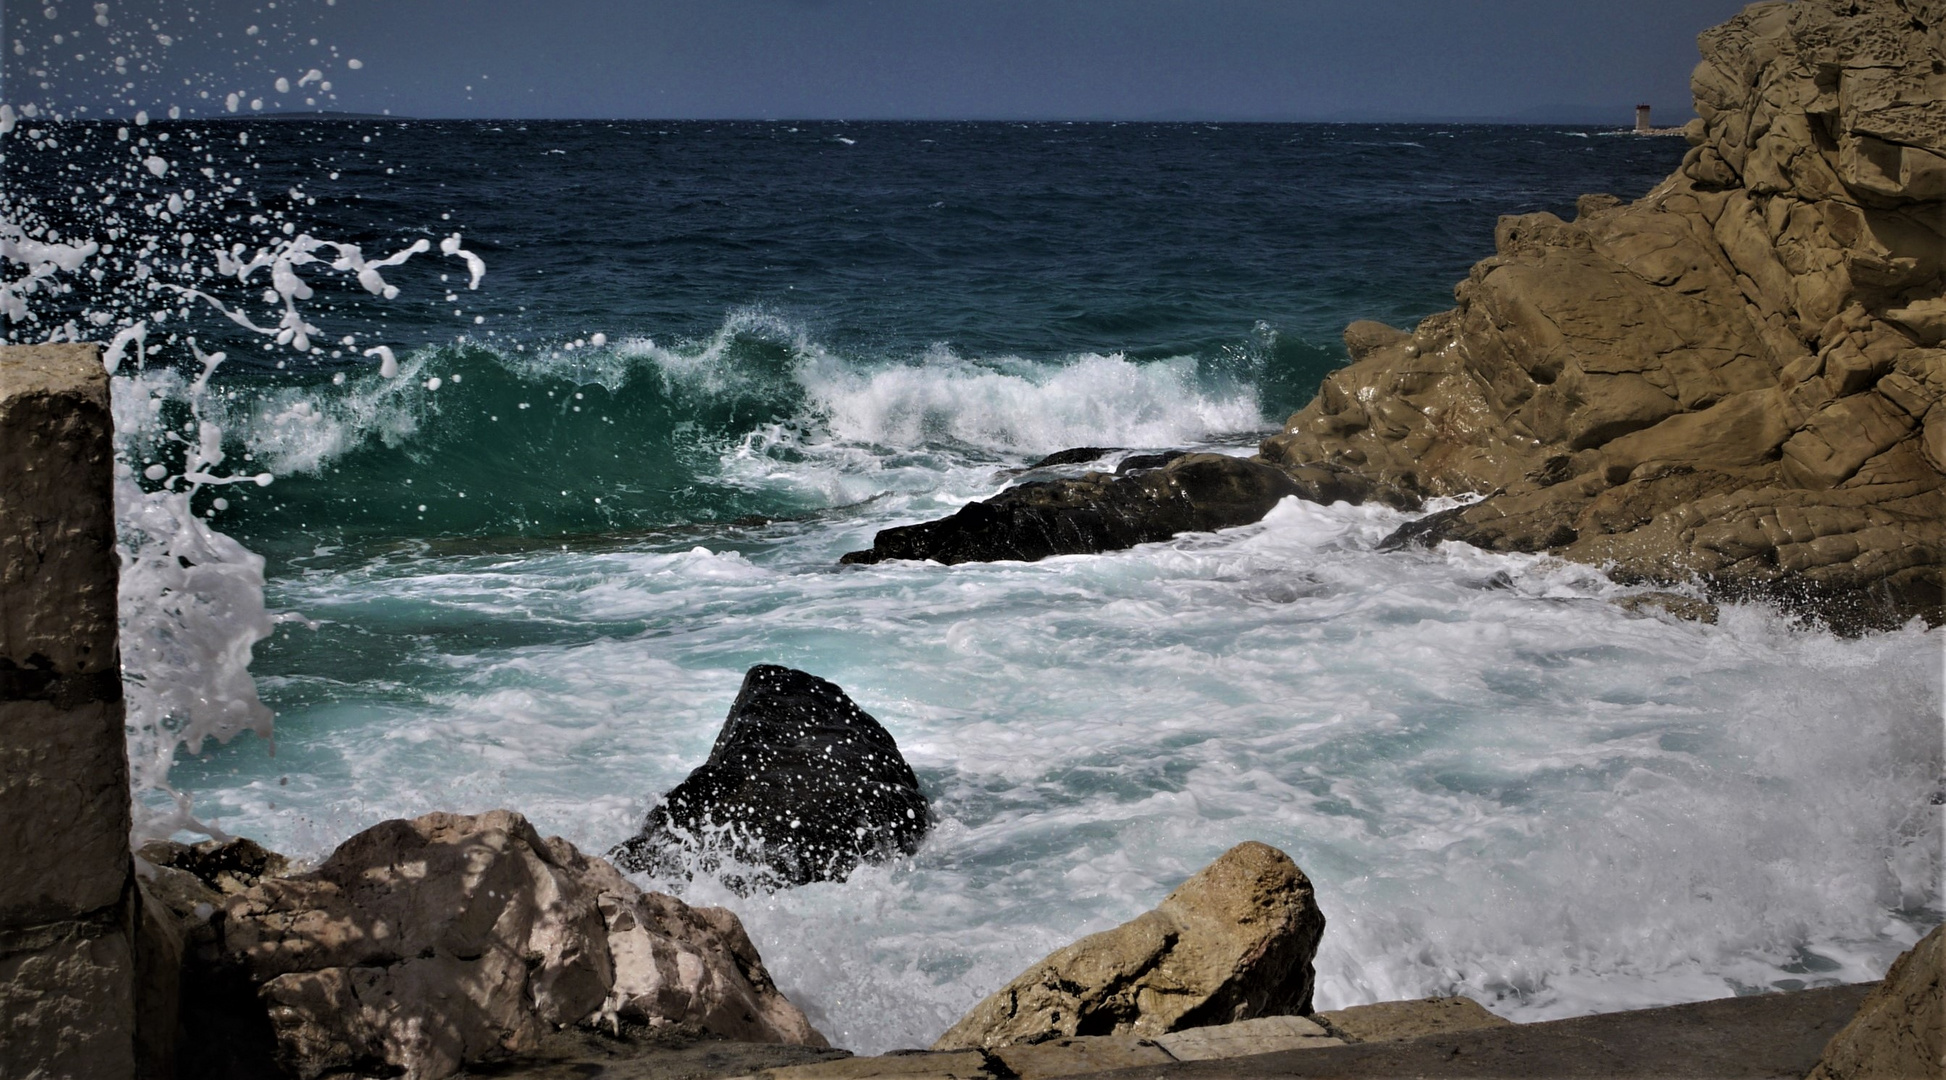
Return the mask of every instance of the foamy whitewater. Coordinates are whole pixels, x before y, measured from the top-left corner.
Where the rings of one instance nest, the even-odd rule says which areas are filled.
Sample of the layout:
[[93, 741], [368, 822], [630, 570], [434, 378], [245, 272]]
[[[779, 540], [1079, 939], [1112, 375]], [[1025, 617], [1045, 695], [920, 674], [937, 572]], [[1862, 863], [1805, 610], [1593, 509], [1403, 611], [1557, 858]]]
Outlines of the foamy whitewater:
[[[926, 1044], [966, 1008], [1049, 949], [1137, 914], [1230, 844], [1256, 838], [1288, 850], [1313, 878], [1330, 924], [1318, 963], [1320, 1006], [1464, 992], [1519, 1020], [1875, 977], [1938, 908], [1939, 637], [1916, 628], [1850, 642], [1793, 627], [1766, 610], [1729, 608], [1717, 627], [1630, 615], [1609, 601], [1624, 592], [1584, 566], [1456, 548], [1401, 555], [1372, 550], [1404, 517], [1389, 510], [1286, 502], [1260, 525], [1121, 552], [1014, 565], [835, 567], [879, 527], [927, 516], [1005, 485], [1000, 468], [893, 438], [914, 406], [899, 371], [838, 379], [824, 433], [802, 437], [798, 463], [727, 449], [724, 474], [791, 492], [880, 490], [880, 498], [726, 536], [595, 539], [438, 553], [418, 545], [344, 567], [330, 552], [277, 587], [276, 601], [323, 624], [289, 636], [290, 673], [259, 681], [281, 707], [276, 760], [245, 744], [177, 767], [176, 780], [228, 829], [310, 857], [383, 817], [511, 805], [591, 851], [630, 836], [651, 802], [704, 758], [747, 666], [784, 662], [835, 680], [895, 734], [941, 820], [912, 862], [769, 897], [742, 899], [706, 880], [681, 889], [688, 899], [728, 905], [745, 919], [780, 984], [835, 1042], [863, 1052]], [[1090, 357], [1010, 388], [1020, 426], [1082, 405], [1064, 398], [1092, 376], [1121, 385], [1145, 376]], [[982, 415], [994, 396], [984, 376], [934, 386]], [[1174, 434], [1195, 433], [1222, 402], [1187, 401]], [[827, 433], [840, 426], [874, 433], [874, 455]], [[1049, 446], [1032, 440], [1006, 456], [1016, 464]], [[936, 486], [916, 493], [912, 474], [930, 468]]]
[[[927, 1044], [967, 1008], [1048, 950], [1136, 915], [1233, 843], [1262, 839], [1305, 867], [1329, 922], [1318, 962], [1318, 1006], [1461, 992], [1521, 1021], [1870, 978], [1942, 916], [1942, 644], [1921, 626], [1844, 641], [1757, 607], [1726, 607], [1715, 626], [1629, 613], [1612, 602], [1627, 592], [1586, 567], [1457, 547], [1380, 555], [1375, 544], [1407, 517], [1381, 508], [1284, 503], [1258, 525], [1114, 553], [1023, 564], [838, 566], [880, 528], [938, 517], [1017, 482], [1034, 459], [1073, 446], [1249, 452], [1345, 357], [1334, 335], [1354, 317], [1407, 324], [1450, 303], [1450, 284], [1490, 248], [1495, 214], [1567, 207], [1584, 190], [1637, 195], [1673, 167], [1681, 146], [1541, 128], [1433, 126], [428, 122], [247, 119], [255, 105], [329, 104], [330, 81], [358, 68], [292, 16], [253, 37], [235, 72], [165, 79], [175, 8], [143, 24], [118, 5], [56, 4], [9, 18], [8, 94], [74, 48], [91, 58], [69, 99], [0, 106], [6, 340], [94, 340], [110, 347], [120, 454], [125, 666], [143, 831], [246, 836], [307, 860], [386, 817], [509, 807], [596, 853], [632, 834], [655, 799], [704, 759], [747, 667], [780, 662], [836, 681], [895, 735], [940, 821], [915, 859], [771, 896], [739, 898], [711, 880], [653, 883], [739, 912], [780, 985], [836, 1044], [861, 1052]], [[147, 112], [86, 89], [128, 55], [157, 90]]]

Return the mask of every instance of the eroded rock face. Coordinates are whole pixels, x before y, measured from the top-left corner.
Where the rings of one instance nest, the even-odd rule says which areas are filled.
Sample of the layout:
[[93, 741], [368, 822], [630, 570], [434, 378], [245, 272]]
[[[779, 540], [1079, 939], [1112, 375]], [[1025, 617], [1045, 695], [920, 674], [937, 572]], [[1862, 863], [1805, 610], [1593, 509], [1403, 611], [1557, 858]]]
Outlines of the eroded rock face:
[[698, 869], [716, 873], [725, 858], [760, 870], [749, 878], [735, 871], [724, 874], [725, 883], [736, 889], [771, 889], [826, 880], [844, 880], [858, 864], [914, 853], [930, 826], [929, 805], [891, 735], [834, 684], [798, 670], [772, 665], [751, 667], [708, 758], [651, 811], [641, 833], [610, 854], [620, 866], [666, 878], [687, 877]]
[[1808, 1080], [1882, 1080], [1946, 1075], [1946, 988], [1946, 927], [1937, 927], [1913, 948], [1901, 956], [1862, 1004], [1851, 1022], [1832, 1039]]
[[1946, 563], [1946, 275], [1946, 4], [1935, 0], [1805, 0], [1758, 4], [1701, 36], [1692, 148], [1679, 171], [1634, 205], [1584, 197], [1572, 223], [1544, 213], [1501, 219], [1495, 256], [1477, 265], [1455, 292], [1460, 305], [1393, 339], [1367, 323], [1346, 331], [1354, 363], [1326, 380], [1317, 398], [1262, 447], [1262, 458], [1289, 468], [1330, 464], [1425, 495], [1487, 495], [1416, 534], [1509, 551], [1547, 551], [1612, 568], [1623, 580], [1702, 580], [1724, 598], [1763, 596], [1795, 602], [1845, 628], [1942, 619], [1942, 563]]
[[173, 1017], [151, 1015], [159, 1002], [144, 995], [144, 911], [134, 890], [128, 844], [130, 821], [125, 721], [118, 649], [112, 423], [107, 375], [94, 345], [0, 346], [0, 1075], [127, 1077], [149, 1067], [150, 1028], [173, 1029]]
[[159, 864], [155, 887], [188, 929], [186, 1070], [200, 1075], [317, 1077], [341, 1071], [374, 1072], [423, 1080], [450, 1075], [467, 1063], [524, 1052], [564, 1025], [630, 1022], [755, 1041], [825, 1045], [800, 1012], [777, 992], [734, 915], [720, 909], [699, 909], [634, 888], [610, 865], [582, 854], [561, 838], [542, 839], [518, 813], [495, 811], [473, 817], [443, 813], [385, 822], [351, 838], [312, 872], [280, 877], [280, 861], [256, 848], [144, 849]]
[[1167, 539], [1184, 532], [1215, 530], [1258, 522], [1281, 498], [1296, 496], [1323, 502], [1361, 502], [1372, 497], [1402, 505], [1417, 505], [1417, 498], [1337, 465], [1277, 469], [1255, 460], [1200, 452], [1165, 460], [1157, 454], [1154, 468], [1135, 467], [1122, 474], [1089, 473], [1079, 478], [1023, 483], [985, 501], [971, 503], [946, 519], [879, 531], [870, 550], [845, 554], [843, 563], [868, 564], [891, 559], [931, 560], [947, 564], [1003, 560], [1036, 561], [1050, 556], [1118, 550]]
[[1325, 925], [1306, 876], [1284, 853], [1255, 841], [1234, 847], [1172, 892], [1157, 908], [1117, 928], [1084, 938], [1049, 955], [970, 1011], [934, 1044], [934, 1050], [985, 1049], [1064, 1037], [1125, 1034], [1151, 1038], [1168, 1032], [1265, 1016], [1311, 1013], [1314, 956]]

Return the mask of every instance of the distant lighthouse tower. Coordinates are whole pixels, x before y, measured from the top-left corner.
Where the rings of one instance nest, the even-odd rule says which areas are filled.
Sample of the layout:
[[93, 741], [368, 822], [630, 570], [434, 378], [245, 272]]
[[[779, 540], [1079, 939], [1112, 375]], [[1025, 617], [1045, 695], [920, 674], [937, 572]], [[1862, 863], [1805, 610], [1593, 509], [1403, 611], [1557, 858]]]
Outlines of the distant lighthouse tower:
[[1652, 131], [1651, 116], [1651, 106], [1647, 104], [1637, 104], [1635, 111], [1635, 132], [1639, 134], [1646, 134]]

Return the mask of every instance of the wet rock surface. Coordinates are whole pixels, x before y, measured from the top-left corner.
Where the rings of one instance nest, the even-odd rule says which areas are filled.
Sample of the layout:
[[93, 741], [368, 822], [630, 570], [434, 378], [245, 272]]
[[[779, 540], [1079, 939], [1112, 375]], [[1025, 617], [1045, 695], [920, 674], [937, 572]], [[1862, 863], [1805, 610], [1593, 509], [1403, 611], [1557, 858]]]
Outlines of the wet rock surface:
[[[725, 883], [739, 890], [771, 889], [827, 880], [843, 880], [862, 862], [877, 862], [915, 852], [931, 824], [929, 805], [891, 735], [832, 682], [775, 664], [750, 668], [709, 757], [650, 812], [641, 833], [610, 854], [620, 866], [666, 878], [687, 877], [697, 871], [720, 873]], [[752, 870], [724, 866], [726, 860]]]
[[1208, 453], [1143, 456], [1153, 460], [1123, 462], [1127, 472], [1086, 474], [1078, 478], [1023, 483], [987, 500], [969, 504], [946, 519], [879, 531], [870, 550], [845, 554], [842, 563], [869, 564], [895, 559], [930, 560], [948, 564], [1002, 560], [1037, 561], [1051, 556], [1112, 551], [1168, 539], [1184, 532], [1210, 531], [1258, 522], [1282, 498], [1294, 496], [1324, 502], [1362, 502], [1370, 498], [1416, 506], [1416, 499], [1335, 464], [1282, 470], [1251, 459]]
[[1123, 448], [1115, 447], [1098, 447], [1089, 446], [1065, 449], [1045, 456], [1025, 467], [1028, 470], [1090, 463], [1111, 455], [1123, 452]]
[[282, 860], [245, 841], [230, 845], [150, 845], [142, 854], [155, 867], [152, 891], [171, 908], [186, 941], [182, 980], [184, 1016], [178, 1071], [186, 1078], [313, 1077], [346, 1073], [431, 1078], [449, 1076], [465, 1065], [532, 1052], [562, 1029], [579, 1025], [822, 1047], [825, 1041], [776, 989], [734, 914], [636, 890], [612, 867], [558, 838], [542, 839], [518, 813], [495, 811], [475, 816], [443, 814], [386, 822], [350, 838], [313, 871], [287, 875]]
[[1501, 219], [1496, 252], [1455, 289], [1459, 305], [1406, 332], [1359, 322], [1345, 332], [1353, 363], [1326, 380], [1317, 398], [1260, 448], [1264, 460], [1292, 468], [1330, 463], [1425, 496], [1475, 494], [1486, 498], [1401, 533], [1395, 543], [1456, 540], [1499, 551], [1545, 551], [1610, 568], [1621, 581], [1702, 582], [1717, 599], [1776, 599], [1848, 630], [1896, 624], [1915, 615], [1941, 622], [1946, 536], [1946, 175], [1946, 5], [1934, 0], [1758, 4], [1701, 36], [1692, 147], [1680, 170], [1638, 202], [1585, 197], [1573, 222], [1540, 213]]
[[1325, 925], [1307, 877], [1285, 854], [1261, 843], [1247, 842], [1230, 850], [1174, 890], [1157, 908], [1117, 928], [1086, 937], [1047, 956], [968, 1012], [933, 1045], [935, 1050], [987, 1049], [1080, 1036], [1122, 1035], [1151, 1038], [1170, 1032], [1267, 1016], [1303, 1014], [1311, 1012], [1314, 956]]

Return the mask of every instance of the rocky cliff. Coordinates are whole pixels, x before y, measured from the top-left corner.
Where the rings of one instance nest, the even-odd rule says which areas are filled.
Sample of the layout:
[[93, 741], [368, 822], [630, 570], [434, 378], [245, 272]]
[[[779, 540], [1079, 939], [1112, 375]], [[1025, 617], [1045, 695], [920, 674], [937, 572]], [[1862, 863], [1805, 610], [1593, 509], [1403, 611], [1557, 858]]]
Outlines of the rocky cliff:
[[1678, 172], [1634, 204], [1587, 195], [1572, 222], [1542, 213], [1501, 219], [1496, 251], [1455, 288], [1458, 305], [1406, 332], [1360, 322], [1345, 333], [1354, 362], [1326, 380], [1317, 398], [1261, 447], [1262, 458], [1286, 468], [1340, 466], [1379, 486], [1427, 495], [1481, 495], [1473, 504], [1417, 523], [1400, 541], [1460, 540], [1499, 551], [1547, 552], [1607, 567], [1622, 580], [1701, 581], [1715, 596], [1782, 599], [1846, 629], [1942, 617], [1942, 560], [1946, 549], [1946, 123], [1946, 0], [1805, 0], [1756, 4], [1701, 36], [1690, 150]]
[[[1117, 548], [1255, 520], [1285, 494], [1324, 501], [1376, 499], [1408, 509], [1433, 496], [1468, 496], [1472, 501], [1401, 528], [1390, 546], [1457, 540], [1500, 551], [1545, 552], [1602, 566], [1623, 582], [1698, 583], [1714, 598], [1773, 600], [1844, 631], [1946, 619], [1941, 573], [1946, 549], [1946, 0], [1801, 0], [1760, 3], [1702, 35], [1693, 85], [1699, 117], [1684, 130], [1693, 145], [1677, 172], [1633, 205], [1607, 195], [1584, 195], [1571, 222], [1543, 212], [1501, 219], [1496, 251], [1456, 287], [1457, 308], [1428, 317], [1411, 332], [1359, 321], [1344, 333], [1353, 363], [1326, 379], [1316, 399], [1262, 445], [1258, 462], [1213, 466], [1199, 454], [1134, 472], [1028, 483], [940, 521], [888, 530], [844, 561], [1022, 559]], [[1290, 482], [1263, 483], [1261, 464], [1275, 465]]]

